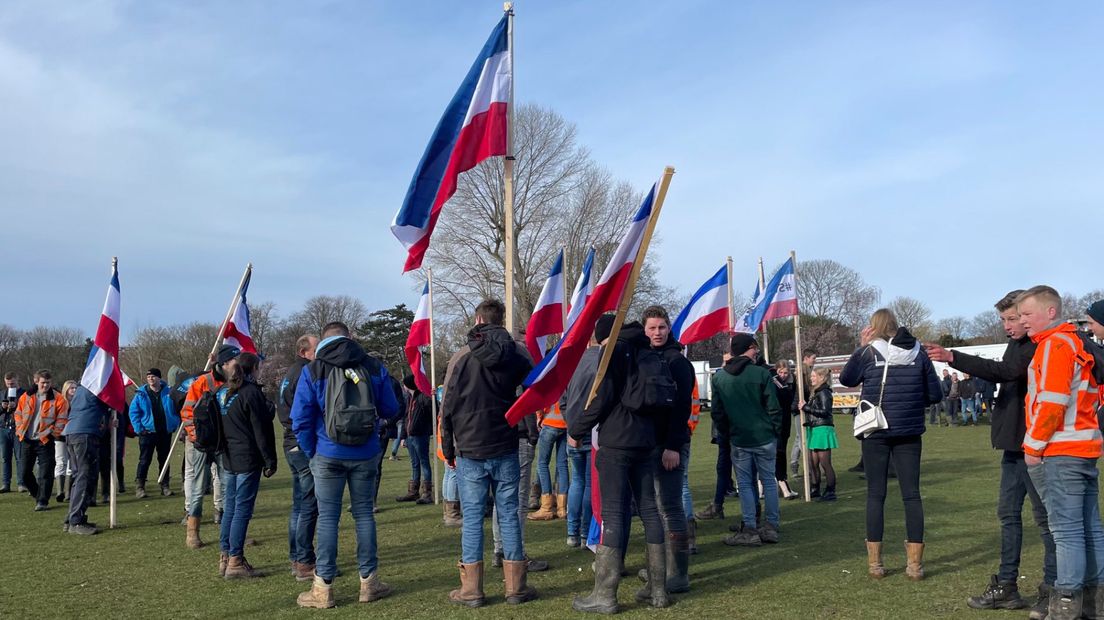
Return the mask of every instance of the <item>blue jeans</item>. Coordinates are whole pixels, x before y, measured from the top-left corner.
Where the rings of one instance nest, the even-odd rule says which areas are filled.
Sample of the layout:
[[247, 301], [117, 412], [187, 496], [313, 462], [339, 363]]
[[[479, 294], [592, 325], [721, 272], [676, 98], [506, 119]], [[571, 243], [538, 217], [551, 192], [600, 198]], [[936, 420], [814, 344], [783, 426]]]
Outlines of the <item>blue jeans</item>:
[[967, 414], [969, 414], [973, 422], [977, 423], [977, 415], [975, 407], [975, 402], [973, 398], [962, 398], [961, 403], [962, 407], [961, 412], [961, 418], [964, 424], [967, 422]]
[[556, 458], [556, 466], [558, 494], [569, 494], [569, 476], [566, 449], [566, 430], [543, 425], [540, 431], [537, 447], [539, 454], [537, 465], [537, 472], [542, 494], [553, 494], [553, 486], [550, 471], [550, 463], [554, 449]]
[[456, 463], [460, 497], [463, 516], [461, 560], [465, 565], [483, 561], [483, 517], [488, 495], [493, 489], [495, 509], [502, 540], [504, 559], [512, 561], [523, 561], [524, 554], [519, 513], [518, 483], [520, 476], [520, 468], [517, 453], [512, 453], [487, 459], [456, 458]]
[[1097, 459], [1091, 459], [1065, 456], [1045, 457], [1042, 464], [1028, 467], [1028, 472], [1047, 508], [1048, 523], [1055, 542], [1057, 567], [1056, 589], [1063, 591], [1078, 591], [1087, 586], [1097, 586], [1104, 582], [1104, 534], [1098, 502], [1098, 482]]
[[213, 484], [214, 505], [217, 511], [221, 507], [225, 509], [225, 504], [222, 500], [223, 496], [221, 485], [223, 471], [220, 459], [214, 458], [195, 448], [193, 442], [185, 442], [185, 458], [187, 466], [185, 470], [185, 476], [186, 510], [189, 517], [202, 517], [203, 499], [203, 492], [206, 481], [211, 474], [212, 465], [217, 472], [218, 484]]
[[780, 522], [777, 483], [774, 472], [776, 457], [775, 441], [760, 446], [745, 448], [732, 445], [732, 451], [734, 455], [743, 522], [745, 526], [752, 529], [756, 528], [756, 509], [758, 501], [758, 493], [755, 477], [756, 473], [763, 486], [765, 521], [777, 528]]
[[591, 474], [590, 459], [591, 449], [589, 445], [581, 448], [567, 447], [567, 454], [571, 464], [571, 480], [568, 495], [567, 524], [567, 536], [585, 536], [588, 532], [592, 515], [591, 492]]
[[429, 436], [409, 436], [405, 440], [411, 462], [412, 474], [411, 480], [416, 483], [432, 481], [431, 465], [429, 459]]
[[682, 493], [683, 510], [688, 521], [694, 520], [694, 511], [690, 488], [689, 484], [688, 469], [690, 458], [690, 452], [691, 442], [687, 442], [684, 447], [683, 454], [681, 457], [680, 468], [683, 472]]
[[[16, 465], [16, 471], [18, 472], [21, 459], [21, 455], [18, 443], [15, 434], [14, 427], [0, 428], [0, 467], [2, 467], [2, 480], [0, 480], [0, 485], [6, 488], [10, 486], [13, 468], [13, 459]], [[22, 484], [20, 480], [16, 479], [18, 484]]]
[[300, 449], [285, 451], [286, 459], [292, 475], [292, 505], [289, 521], [289, 561], [313, 565], [316, 560], [314, 546], [314, 540], [318, 517], [318, 509], [313, 475], [310, 468], [310, 461]]
[[360, 576], [366, 578], [378, 569], [376, 524], [373, 513], [378, 462], [383, 456], [382, 452], [369, 460], [340, 460], [317, 455], [311, 460], [311, 470], [313, 475], [318, 508], [316, 575], [331, 582], [337, 573], [338, 526], [342, 510], [342, 501], [346, 485], [348, 486], [357, 540], [357, 555]]
[[244, 552], [244, 544], [249, 523], [252, 518], [262, 472], [233, 473], [223, 468], [221, 473], [224, 509], [220, 532], [220, 549], [232, 556], [242, 556]]
[[459, 501], [460, 498], [456, 470], [445, 466], [441, 486], [442, 501]]

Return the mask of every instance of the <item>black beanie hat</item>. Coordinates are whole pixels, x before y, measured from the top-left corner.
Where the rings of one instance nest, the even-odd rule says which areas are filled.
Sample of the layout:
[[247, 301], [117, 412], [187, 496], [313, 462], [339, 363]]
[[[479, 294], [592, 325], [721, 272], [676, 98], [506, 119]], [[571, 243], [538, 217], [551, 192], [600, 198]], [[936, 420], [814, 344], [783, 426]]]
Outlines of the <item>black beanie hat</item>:
[[1085, 313], [1098, 323], [1104, 325], [1104, 299], [1097, 301], [1090, 305]]
[[611, 314], [604, 314], [597, 320], [595, 328], [595, 340], [599, 343], [609, 338], [615, 318], [615, 315]]
[[218, 364], [224, 364], [237, 357], [241, 352], [240, 348], [227, 344], [222, 344], [217, 351], [215, 362]]
[[159, 378], [162, 378], [162, 374], [160, 369], [156, 368], [151, 368], [146, 372], [147, 376], [151, 375], [155, 376]]
[[733, 336], [731, 341], [730, 350], [731, 355], [738, 356], [745, 354], [752, 346], [758, 345], [754, 337], [745, 333], [738, 333]]

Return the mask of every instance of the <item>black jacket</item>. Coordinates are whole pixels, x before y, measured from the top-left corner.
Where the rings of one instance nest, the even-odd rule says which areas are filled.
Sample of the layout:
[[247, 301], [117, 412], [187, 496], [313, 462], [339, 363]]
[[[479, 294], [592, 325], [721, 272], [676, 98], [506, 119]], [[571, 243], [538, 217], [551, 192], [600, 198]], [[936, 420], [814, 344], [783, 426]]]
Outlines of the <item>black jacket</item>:
[[433, 435], [432, 402], [430, 397], [420, 392], [416, 392], [409, 400], [403, 430], [403, 437], [420, 437]]
[[947, 376], [943, 377], [940, 381], [942, 392], [945, 398], [949, 396], [953, 382], [952, 376]]
[[833, 417], [833, 393], [831, 387], [826, 383], [818, 387], [814, 392], [810, 399], [805, 404], [803, 410], [806, 415], [804, 426], [809, 427], [830, 426], [834, 426]]
[[7, 395], [8, 388], [0, 386], [0, 390], [4, 390], [0, 396], [0, 402], [6, 403], [10, 403], [8, 410], [0, 408], [0, 429], [9, 428], [14, 428], [14, 416], [18, 403], [19, 398], [26, 392], [21, 388], [17, 388], [17, 394], [14, 399], [9, 399]]
[[597, 396], [588, 408], [569, 422], [568, 432], [577, 442], [591, 437], [591, 430], [598, 425], [598, 442], [601, 447], [628, 450], [653, 449], [659, 440], [666, 446], [667, 419], [662, 418], [663, 424], [657, 429], [656, 416], [630, 410], [622, 404], [622, 396], [631, 373], [634, 372], [634, 362], [637, 350], [649, 349], [651, 345], [639, 321], [624, 325], [618, 336], [607, 371], [600, 384]]
[[668, 337], [668, 342], [657, 350], [666, 362], [677, 387], [675, 406], [666, 413], [666, 423], [657, 423], [656, 428], [656, 443], [669, 450], [678, 452], [690, 439], [688, 424], [693, 400], [693, 390], [696, 379], [693, 365], [682, 353], [682, 346], [672, 337]]
[[278, 399], [277, 413], [281, 424], [284, 428], [283, 439], [283, 447], [285, 451], [291, 450], [299, 446], [292, 430], [291, 411], [297, 386], [304, 367], [311, 361], [301, 356], [296, 357], [280, 385]]
[[1001, 361], [989, 360], [955, 351], [951, 366], [962, 371], [1001, 384], [991, 416], [991, 441], [994, 448], [1014, 452], [1023, 452], [1022, 443], [1026, 433], [1025, 404], [1027, 389], [1028, 367], [1037, 347], [1028, 336], [1016, 340], [1010, 340]]
[[[780, 407], [783, 414], [790, 413], [797, 413], [797, 401], [796, 397], [795, 384], [791, 376], [785, 381], [780, 380], [774, 370], [772, 370], [772, 382], [774, 383]], [[783, 427], [788, 423], [783, 420]]]
[[457, 456], [475, 459], [485, 459], [516, 453], [518, 449], [518, 432], [510, 427], [505, 418], [505, 414], [516, 400], [519, 386], [532, 368], [532, 363], [525, 348], [514, 341], [502, 326], [480, 324], [468, 333], [468, 344], [457, 352], [450, 361], [445, 382], [445, 390], [441, 408], [442, 452], [449, 462]]
[[276, 469], [277, 463], [273, 422], [274, 412], [258, 385], [247, 380], [237, 392], [229, 397], [231, 401], [222, 421], [226, 445], [222, 455], [223, 467], [232, 473], [248, 473], [264, 469]]
[[960, 380], [959, 385], [959, 397], [965, 399], [972, 399], [979, 392], [973, 377]]

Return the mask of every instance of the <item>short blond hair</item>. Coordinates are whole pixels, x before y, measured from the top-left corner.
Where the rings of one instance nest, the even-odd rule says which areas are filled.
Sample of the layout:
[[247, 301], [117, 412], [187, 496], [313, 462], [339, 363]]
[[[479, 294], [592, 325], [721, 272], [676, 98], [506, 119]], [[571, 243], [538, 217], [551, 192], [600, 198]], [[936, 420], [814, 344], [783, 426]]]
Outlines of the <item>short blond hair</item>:
[[896, 334], [899, 328], [899, 324], [893, 311], [887, 308], [881, 308], [874, 312], [870, 320], [870, 325], [874, 337], [888, 340]]
[[811, 375], [821, 376], [826, 384], [831, 385], [832, 377], [832, 371], [828, 367], [820, 366], [816, 366], [811, 371]]
[[1048, 307], [1053, 307], [1058, 315], [1062, 315], [1062, 302], [1061, 295], [1054, 288], [1044, 285], [1038, 285], [1024, 291], [1016, 298], [1016, 305], [1020, 304], [1029, 299], [1035, 299]]

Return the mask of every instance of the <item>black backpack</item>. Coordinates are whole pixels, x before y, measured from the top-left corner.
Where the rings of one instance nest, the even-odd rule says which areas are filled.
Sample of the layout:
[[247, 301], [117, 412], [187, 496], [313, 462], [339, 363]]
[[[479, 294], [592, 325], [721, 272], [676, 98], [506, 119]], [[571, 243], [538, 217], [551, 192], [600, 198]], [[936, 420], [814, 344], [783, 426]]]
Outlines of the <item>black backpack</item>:
[[196, 450], [212, 455], [221, 451], [224, 444], [224, 438], [221, 409], [218, 400], [213, 375], [207, 375], [208, 387], [193, 408], [193, 420], [195, 437], [194, 446]]
[[637, 349], [633, 357], [632, 366], [622, 397], [622, 404], [629, 410], [635, 413], [656, 413], [661, 410], [673, 408], [677, 397], [677, 386], [667, 362], [659, 352], [649, 349]]
[[1094, 380], [1098, 386], [1104, 385], [1104, 347], [1092, 340], [1090, 336], [1084, 332], [1077, 332], [1085, 350], [1092, 358], [1094, 363], [1091, 372]]
[[364, 366], [345, 368], [331, 366], [326, 373], [325, 411], [324, 416], [326, 433], [330, 440], [340, 445], [357, 446], [366, 444], [375, 433], [378, 415], [374, 398], [370, 370]]

